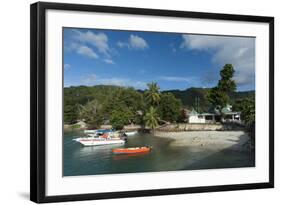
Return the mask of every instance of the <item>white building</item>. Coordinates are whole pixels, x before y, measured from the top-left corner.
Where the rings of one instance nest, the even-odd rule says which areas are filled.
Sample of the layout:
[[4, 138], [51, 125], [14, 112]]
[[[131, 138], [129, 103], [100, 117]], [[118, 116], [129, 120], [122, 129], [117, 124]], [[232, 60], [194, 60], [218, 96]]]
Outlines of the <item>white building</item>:
[[187, 122], [190, 123], [206, 123], [206, 119], [205, 119], [204, 115], [199, 114], [198, 112], [193, 109], [191, 110], [193, 111], [188, 112], [187, 115]]
[[[216, 121], [220, 121], [218, 119], [220, 115], [220, 112], [216, 109], [213, 110], [212, 113], [198, 113], [196, 110], [192, 109], [191, 111], [187, 110], [184, 110], [186, 119], [188, 123], [215, 123]], [[232, 106], [230, 105], [228, 105], [222, 109], [222, 112], [224, 117], [224, 121], [227, 122], [241, 122], [241, 117], [240, 119], [241, 112], [233, 112], [232, 110]]]

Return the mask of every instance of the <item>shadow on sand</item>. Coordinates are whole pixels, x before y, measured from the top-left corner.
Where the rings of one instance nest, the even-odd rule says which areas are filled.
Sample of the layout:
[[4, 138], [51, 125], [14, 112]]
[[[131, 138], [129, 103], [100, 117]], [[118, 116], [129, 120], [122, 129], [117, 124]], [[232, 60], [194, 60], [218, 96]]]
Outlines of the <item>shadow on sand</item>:
[[249, 145], [249, 142], [241, 144], [241, 139], [243, 136], [242, 134], [237, 141], [235, 140], [238, 143], [227, 148], [223, 149], [208, 156], [200, 160], [196, 161], [189, 165], [183, 168], [183, 170], [188, 170], [209, 169], [230, 168], [254, 167], [255, 167], [255, 150], [253, 145], [252, 149]]

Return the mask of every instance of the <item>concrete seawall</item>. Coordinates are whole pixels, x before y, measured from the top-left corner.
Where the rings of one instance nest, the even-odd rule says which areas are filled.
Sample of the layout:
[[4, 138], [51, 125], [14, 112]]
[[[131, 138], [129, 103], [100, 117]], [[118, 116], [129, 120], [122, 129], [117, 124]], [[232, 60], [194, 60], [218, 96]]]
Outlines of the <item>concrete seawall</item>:
[[155, 129], [158, 131], [172, 132], [183, 131], [218, 131], [235, 130], [241, 130], [245, 129], [243, 127], [236, 124], [223, 124], [219, 123], [215, 124], [209, 124], [191, 123], [178, 123], [176, 124], [172, 124], [166, 125], [162, 127]]

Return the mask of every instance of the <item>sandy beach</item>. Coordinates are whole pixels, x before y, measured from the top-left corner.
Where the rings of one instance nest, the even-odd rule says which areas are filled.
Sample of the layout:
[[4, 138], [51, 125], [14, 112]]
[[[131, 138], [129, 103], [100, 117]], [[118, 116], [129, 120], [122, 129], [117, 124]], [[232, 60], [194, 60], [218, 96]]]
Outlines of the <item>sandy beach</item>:
[[255, 154], [254, 150], [251, 145], [249, 136], [243, 131], [187, 131], [183, 132], [156, 132], [155, 136], [172, 140], [169, 145], [171, 148], [175, 148], [176, 150], [180, 148], [185, 148], [188, 153], [190, 160], [186, 161], [183, 169], [188, 170], [196, 169], [217, 168], [224, 168], [247, 167], [251, 167], [255, 166]]
[[176, 147], [180, 147], [184, 146], [198, 151], [203, 150], [218, 151], [226, 149], [236, 151], [244, 151], [249, 149], [249, 136], [245, 132], [241, 131], [197, 131], [175, 132], [161, 132], [157, 131], [159, 132], [155, 132], [155, 136], [165, 138], [172, 139], [170, 146]]

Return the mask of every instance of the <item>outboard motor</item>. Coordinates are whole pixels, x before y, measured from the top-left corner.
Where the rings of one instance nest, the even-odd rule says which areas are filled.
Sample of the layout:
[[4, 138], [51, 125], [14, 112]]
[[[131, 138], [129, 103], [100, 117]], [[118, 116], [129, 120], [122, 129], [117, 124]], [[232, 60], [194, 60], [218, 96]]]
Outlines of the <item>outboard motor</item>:
[[126, 141], [127, 143], [128, 138], [126, 134], [124, 133], [123, 132], [121, 139]]

